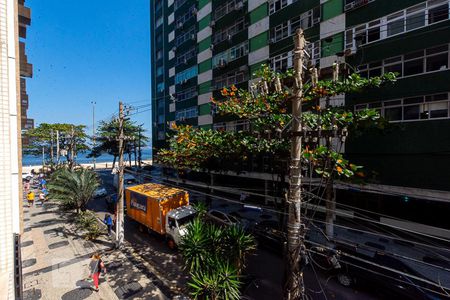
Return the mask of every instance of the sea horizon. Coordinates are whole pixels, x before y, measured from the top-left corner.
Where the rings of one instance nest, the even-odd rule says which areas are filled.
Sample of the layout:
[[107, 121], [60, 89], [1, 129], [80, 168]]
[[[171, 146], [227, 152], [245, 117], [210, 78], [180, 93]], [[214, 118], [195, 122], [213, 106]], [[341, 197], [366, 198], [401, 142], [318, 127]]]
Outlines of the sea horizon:
[[[42, 165], [42, 155], [37, 155], [23, 154], [22, 159], [22, 166], [31, 166]], [[90, 153], [88, 152], [78, 153], [76, 158], [76, 162], [80, 164], [87, 164], [93, 162], [93, 158], [89, 158], [85, 157]], [[107, 162], [113, 162], [114, 158], [113, 156], [105, 153], [100, 156], [96, 158], [96, 162], [102, 163]], [[142, 150], [142, 160], [148, 160], [152, 158], [152, 148], [146, 148]], [[66, 161], [65, 157], [60, 158], [61, 163]], [[123, 160], [128, 160], [128, 156], [126, 153]], [[49, 161], [49, 156], [46, 156], [46, 161]], [[132, 155], [132, 161], [134, 161], [134, 155]]]

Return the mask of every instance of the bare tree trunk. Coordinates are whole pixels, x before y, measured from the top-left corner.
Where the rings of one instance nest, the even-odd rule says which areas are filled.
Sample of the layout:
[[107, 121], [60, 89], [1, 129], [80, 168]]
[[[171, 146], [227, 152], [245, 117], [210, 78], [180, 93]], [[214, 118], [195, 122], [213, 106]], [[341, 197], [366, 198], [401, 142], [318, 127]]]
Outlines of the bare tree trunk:
[[334, 195], [333, 184], [333, 179], [334, 178], [330, 177], [326, 186], [326, 220], [325, 218], [326, 226], [326, 234], [329, 239], [333, 239], [334, 237], [334, 228], [335, 212], [336, 204]]
[[114, 155], [112, 169], [114, 169], [117, 157], [118, 156]]

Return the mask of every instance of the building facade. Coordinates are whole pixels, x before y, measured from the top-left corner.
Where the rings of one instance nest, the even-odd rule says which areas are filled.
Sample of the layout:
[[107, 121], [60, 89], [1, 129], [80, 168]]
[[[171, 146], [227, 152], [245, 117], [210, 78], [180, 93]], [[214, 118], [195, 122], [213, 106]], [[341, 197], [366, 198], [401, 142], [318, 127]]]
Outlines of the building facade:
[[0, 30], [1, 47], [0, 60], [0, 79], [1, 83], [0, 96], [0, 126], [2, 133], [0, 137], [0, 180], [1, 184], [0, 195], [0, 299], [20, 299], [21, 284], [20, 271], [20, 244], [22, 199], [20, 182], [21, 165], [20, 160], [21, 152], [20, 131], [21, 117], [20, 88], [19, 39], [18, 4], [17, 0], [0, 0]]
[[[27, 130], [34, 128], [34, 119], [28, 118], [27, 111], [29, 107], [29, 100], [28, 95], [26, 89], [26, 79], [32, 77], [33, 73], [33, 66], [28, 61], [26, 53], [26, 46], [25, 41], [27, 34], [27, 28], [31, 23], [31, 9], [25, 6], [25, 0], [18, 0], [19, 43], [20, 80], [21, 116], [21, 128], [23, 133]], [[28, 138], [23, 135], [22, 138], [22, 144], [27, 146], [28, 142]]]
[[[449, 100], [450, 90], [449, 47], [450, 39], [449, 0], [306, 0], [254, 0], [250, 1], [236, 0], [170, 0], [152, 2], [151, 12], [152, 40], [152, 78], [153, 144], [156, 149], [165, 145], [166, 134], [171, 121], [211, 129], [239, 130], [247, 128], [248, 123], [213, 114], [209, 97], [220, 97], [220, 88], [234, 84], [240, 88], [248, 88], [253, 73], [264, 63], [277, 70], [285, 70], [293, 66], [293, 34], [298, 27], [304, 28], [311, 63], [317, 65], [325, 75], [336, 61], [366, 77], [377, 76], [385, 72], [396, 72], [400, 75], [396, 84], [358, 95], [337, 97], [331, 102], [335, 105], [345, 105], [355, 111], [366, 108], [376, 108], [388, 122], [385, 130], [368, 132], [360, 136], [350, 137], [345, 148], [347, 155], [355, 162], [366, 166], [368, 184], [363, 186], [340, 186], [343, 198], [362, 197], [368, 198], [365, 208], [385, 212], [386, 201], [390, 210], [403, 214], [405, 209], [412, 209], [418, 212], [410, 221], [425, 224], [421, 230], [430, 231], [431, 226], [450, 228], [450, 224], [440, 224], [439, 218], [429, 221], [420, 212], [426, 207], [434, 207], [434, 211], [444, 214], [449, 212], [446, 205], [450, 200], [450, 174], [447, 170], [450, 165], [450, 134], [445, 129], [450, 123]], [[450, 230], [442, 234], [450, 236]]]

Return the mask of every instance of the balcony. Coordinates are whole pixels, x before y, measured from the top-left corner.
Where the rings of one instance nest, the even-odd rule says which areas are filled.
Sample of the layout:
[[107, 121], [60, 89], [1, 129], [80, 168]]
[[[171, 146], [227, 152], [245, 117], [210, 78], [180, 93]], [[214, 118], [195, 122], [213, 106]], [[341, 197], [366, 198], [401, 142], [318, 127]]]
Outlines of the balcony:
[[21, 101], [21, 107], [22, 111], [26, 111], [29, 107], [29, 104], [28, 95], [25, 99], [22, 94]]
[[19, 48], [20, 60], [19, 58], [20, 64], [20, 76], [24, 77], [28, 77], [31, 78], [33, 74], [33, 68], [32, 64], [29, 64], [27, 59], [27, 55], [25, 53], [25, 44], [22, 42], [19, 43]]
[[24, 6], [19, 4], [18, 6], [19, 22], [20, 25], [30, 25], [31, 23], [31, 12], [30, 8]]

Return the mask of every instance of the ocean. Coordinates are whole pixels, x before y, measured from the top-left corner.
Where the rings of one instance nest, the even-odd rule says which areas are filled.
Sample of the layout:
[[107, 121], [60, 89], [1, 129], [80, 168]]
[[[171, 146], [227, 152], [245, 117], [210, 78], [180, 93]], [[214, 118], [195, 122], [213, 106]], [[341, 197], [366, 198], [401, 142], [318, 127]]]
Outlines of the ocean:
[[[22, 155], [22, 165], [27, 166], [42, 165], [42, 156], [26, 155]], [[94, 159], [85, 157], [89, 152], [79, 153], [76, 159], [77, 163], [83, 164], [86, 163], [92, 163]], [[114, 158], [112, 155], [104, 154], [96, 158], [96, 162], [112, 162]], [[142, 150], [142, 160], [148, 160], [152, 158], [152, 148], [146, 148]], [[126, 154], [124, 158], [128, 161], [128, 155]], [[64, 162], [66, 158], [61, 158], [61, 161]], [[132, 159], [134, 163], [134, 156], [133, 154]], [[48, 155], [45, 159], [49, 159]]]

